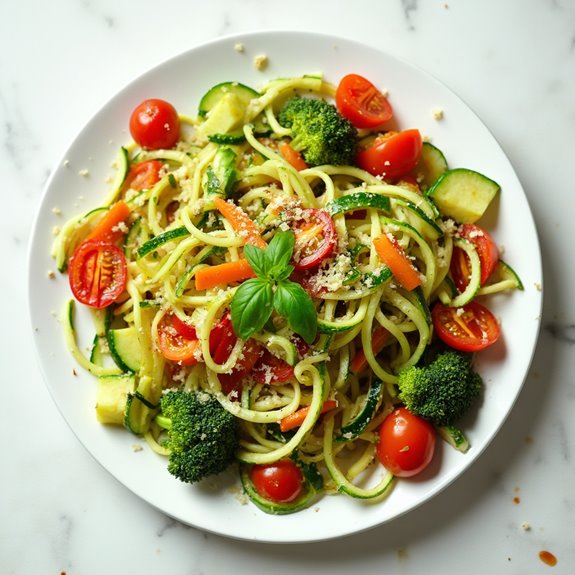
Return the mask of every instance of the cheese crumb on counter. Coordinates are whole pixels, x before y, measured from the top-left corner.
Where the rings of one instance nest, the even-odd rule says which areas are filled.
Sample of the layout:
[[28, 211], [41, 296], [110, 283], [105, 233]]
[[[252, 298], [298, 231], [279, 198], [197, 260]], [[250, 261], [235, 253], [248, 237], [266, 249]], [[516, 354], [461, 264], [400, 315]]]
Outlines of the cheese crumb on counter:
[[243, 53], [245, 50], [245, 49], [244, 45], [240, 42], [239, 42], [234, 45], [234, 50], [239, 53]]
[[85, 177], [89, 176], [89, 170], [85, 169], [80, 169], [78, 173], [80, 176]]

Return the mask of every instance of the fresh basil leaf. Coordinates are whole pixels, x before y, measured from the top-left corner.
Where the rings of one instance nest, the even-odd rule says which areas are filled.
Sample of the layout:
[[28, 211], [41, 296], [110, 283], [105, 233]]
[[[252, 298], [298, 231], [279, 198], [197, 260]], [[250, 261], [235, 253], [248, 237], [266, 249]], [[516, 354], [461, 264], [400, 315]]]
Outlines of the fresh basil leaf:
[[250, 265], [258, 277], [265, 278], [268, 276], [268, 261], [266, 255], [266, 251], [256, 246], [247, 243], [244, 247], [244, 254]]
[[246, 340], [254, 333], [262, 329], [268, 320], [272, 313], [274, 296], [272, 283], [265, 279], [261, 278], [254, 278], [246, 281], [239, 286], [231, 302], [231, 318], [233, 327], [235, 332], [241, 339]]
[[293, 331], [301, 336], [309, 345], [313, 342], [317, 334], [317, 318], [316, 311], [310, 296], [299, 284], [289, 281], [282, 281], [277, 283], [276, 289], [273, 300], [273, 304], [278, 313], [286, 318], [289, 326]]
[[291, 267], [289, 264], [293, 253], [295, 238], [293, 232], [287, 231], [279, 231], [273, 237], [265, 251], [265, 256], [267, 260], [267, 276], [276, 281], [280, 281], [290, 276], [291, 270], [286, 276], [286, 270]]

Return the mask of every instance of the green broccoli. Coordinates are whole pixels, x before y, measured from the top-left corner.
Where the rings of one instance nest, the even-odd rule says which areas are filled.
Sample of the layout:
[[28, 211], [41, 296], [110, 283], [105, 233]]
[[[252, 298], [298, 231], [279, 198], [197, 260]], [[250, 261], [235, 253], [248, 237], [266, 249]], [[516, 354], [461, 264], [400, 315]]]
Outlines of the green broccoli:
[[292, 139], [291, 146], [297, 151], [301, 152], [305, 161], [312, 166], [325, 164], [348, 165], [353, 162], [356, 150], [357, 140], [357, 131], [350, 121], [343, 117], [333, 105], [321, 99], [296, 96], [285, 102], [278, 115], [278, 121], [282, 126], [291, 130]]
[[399, 399], [409, 411], [426, 419], [438, 426], [448, 426], [453, 424], [462, 417], [479, 395], [482, 385], [482, 380], [479, 374], [472, 369], [471, 362], [471, 356], [450, 349], [440, 353], [431, 361], [425, 365], [412, 366], [399, 372]]
[[237, 419], [222, 407], [215, 397], [205, 392], [188, 392], [181, 390], [172, 390], [163, 395], [160, 402], [161, 413], [154, 420], [169, 433], [165, 445], [170, 451], [168, 471], [183, 482], [194, 483], [208, 476], [217, 474], [225, 470], [234, 460], [234, 455], [239, 443], [239, 429]]

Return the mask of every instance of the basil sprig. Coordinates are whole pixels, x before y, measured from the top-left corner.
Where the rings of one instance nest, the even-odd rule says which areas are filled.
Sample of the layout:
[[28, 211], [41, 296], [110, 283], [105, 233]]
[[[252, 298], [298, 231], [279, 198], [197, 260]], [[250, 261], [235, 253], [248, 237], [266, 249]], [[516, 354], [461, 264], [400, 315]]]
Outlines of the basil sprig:
[[301, 285], [288, 279], [295, 268], [289, 264], [294, 250], [294, 233], [287, 231], [277, 232], [267, 247], [263, 249], [247, 244], [244, 249], [245, 256], [257, 277], [243, 282], [238, 288], [231, 302], [231, 318], [235, 333], [242, 339], [247, 339], [254, 333], [261, 330], [270, 318], [274, 310], [286, 319], [290, 328], [311, 345], [317, 335], [317, 314], [311, 298]]

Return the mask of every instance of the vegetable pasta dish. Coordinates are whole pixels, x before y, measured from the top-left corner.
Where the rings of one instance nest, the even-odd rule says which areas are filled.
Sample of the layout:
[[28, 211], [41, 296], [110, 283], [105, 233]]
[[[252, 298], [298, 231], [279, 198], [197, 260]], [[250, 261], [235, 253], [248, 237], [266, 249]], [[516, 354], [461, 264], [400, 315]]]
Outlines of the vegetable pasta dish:
[[[468, 410], [476, 409], [483, 382], [473, 366], [474, 354], [500, 340], [502, 328], [487, 306], [490, 293], [523, 289], [520, 278], [505, 260], [481, 220], [501, 190], [496, 181], [471, 169], [450, 166], [442, 151], [414, 128], [397, 128], [392, 104], [382, 90], [358, 74], [347, 74], [334, 85], [319, 75], [275, 79], [256, 89], [231, 80], [216, 84], [199, 101], [195, 115], [187, 115], [165, 100], [150, 98], [140, 103], [126, 120], [133, 140], [118, 151], [115, 179], [98, 207], [65, 223], [51, 250], [60, 272], [68, 274], [72, 297], [66, 304], [64, 330], [68, 347], [78, 363], [96, 377], [96, 418], [101, 424], [123, 426], [167, 460], [167, 470], [181, 482], [197, 483], [236, 466], [246, 495], [265, 513], [288, 514], [308, 507], [324, 495], [337, 493], [377, 503], [389, 495], [395, 480], [421, 474], [433, 459], [437, 437], [464, 453], [470, 446], [461, 423]], [[88, 355], [81, 350], [73, 323], [76, 303], [90, 308], [95, 337]]]

